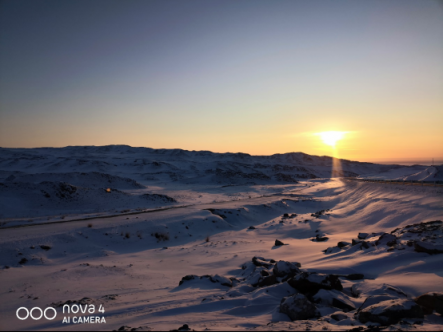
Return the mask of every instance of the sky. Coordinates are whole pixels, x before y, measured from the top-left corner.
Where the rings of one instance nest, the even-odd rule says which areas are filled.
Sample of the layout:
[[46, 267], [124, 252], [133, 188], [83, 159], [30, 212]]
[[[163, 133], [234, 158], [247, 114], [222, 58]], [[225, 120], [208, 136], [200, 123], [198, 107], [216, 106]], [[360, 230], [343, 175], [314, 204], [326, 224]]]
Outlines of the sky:
[[[292, 152], [301, 152], [317, 155], [337, 155], [342, 158], [363, 161], [443, 158], [443, 3], [435, 0], [346, 1], [225, 0], [197, 1], [79, 0], [73, 1], [8, 0], [0, 2], [0, 147], [27, 147], [123, 144], [156, 148], [175, 148], [221, 152], [242, 152], [258, 155]], [[327, 131], [347, 132], [334, 149], [323, 142], [318, 134]]]

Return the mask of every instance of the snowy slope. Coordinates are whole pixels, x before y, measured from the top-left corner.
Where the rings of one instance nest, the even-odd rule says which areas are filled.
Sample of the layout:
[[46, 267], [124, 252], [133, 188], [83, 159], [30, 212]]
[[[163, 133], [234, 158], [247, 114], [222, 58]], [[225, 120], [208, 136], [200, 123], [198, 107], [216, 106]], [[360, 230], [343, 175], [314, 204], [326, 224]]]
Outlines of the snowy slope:
[[[176, 329], [186, 324], [194, 330], [324, 330], [343, 330], [377, 324], [373, 322], [363, 322], [367, 316], [391, 308], [411, 308], [415, 306], [414, 298], [426, 292], [441, 292], [443, 282], [442, 255], [416, 251], [406, 244], [410, 233], [416, 239], [420, 238], [419, 226], [405, 226], [443, 219], [442, 190], [437, 187], [419, 187], [356, 182], [333, 179], [295, 188], [283, 194], [222, 203], [207, 203], [188, 207], [135, 215], [2, 230], [0, 234], [2, 297], [0, 308], [2, 329], [34, 329], [115, 330], [123, 327], [162, 330]], [[312, 295], [306, 293], [316, 311], [316, 317], [292, 320], [281, 304], [292, 301], [290, 296], [300, 294], [296, 280], [284, 279], [285, 273], [295, 273], [299, 279], [306, 275], [314, 281], [332, 273], [343, 289], [321, 289]], [[62, 308], [57, 306], [68, 301], [101, 304], [106, 308], [106, 324], [61, 324]], [[408, 316], [390, 325], [386, 330], [443, 330], [443, 317], [435, 312], [420, 317]], [[21, 306], [54, 306], [60, 314], [52, 322], [15, 319], [15, 310]], [[442, 240], [442, 231], [439, 227], [422, 234], [429, 240]], [[360, 242], [354, 246], [350, 243], [363, 233], [370, 234], [367, 248]], [[392, 247], [379, 238], [392, 232], [399, 240]], [[325, 249], [336, 246], [338, 242], [350, 242], [348, 246], [331, 253], [324, 253]], [[275, 267], [280, 260], [293, 263], [279, 263], [278, 278], [270, 281], [277, 274]], [[323, 241], [312, 241], [318, 235], [328, 238]], [[287, 245], [275, 246], [276, 238]], [[347, 278], [362, 273], [363, 279]]]

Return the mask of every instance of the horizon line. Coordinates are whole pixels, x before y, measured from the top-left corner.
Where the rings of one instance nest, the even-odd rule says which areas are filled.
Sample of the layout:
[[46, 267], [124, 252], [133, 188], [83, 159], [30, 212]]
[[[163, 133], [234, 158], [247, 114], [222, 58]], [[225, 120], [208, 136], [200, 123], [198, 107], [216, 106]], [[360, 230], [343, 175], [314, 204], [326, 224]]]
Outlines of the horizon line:
[[122, 146], [132, 148], [142, 148], [156, 150], [178, 150], [192, 152], [209, 152], [215, 154], [242, 154], [247, 155], [253, 157], [265, 157], [278, 155], [293, 154], [302, 154], [310, 156], [321, 157], [319, 158], [325, 157], [333, 159], [338, 159], [363, 163], [393, 163], [391, 164], [400, 163], [412, 163], [420, 161], [423, 162], [423, 161], [430, 162], [436, 160], [438, 164], [440, 161], [443, 165], [443, 157], [431, 158], [410, 158], [380, 158], [370, 159], [373, 161], [363, 161], [353, 160], [342, 158], [336, 158], [332, 156], [325, 155], [319, 156], [321, 155], [310, 154], [303, 152], [294, 152], [276, 153], [268, 155], [256, 155], [244, 152], [215, 152], [208, 150], [189, 150], [181, 148], [155, 148], [144, 146], [133, 146], [126, 144], [109, 144], [105, 145], [70, 145], [58, 147], [45, 146], [35, 147], [6, 147], [0, 146], [0, 149], [62, 149], [72, 147], [99, 147]]

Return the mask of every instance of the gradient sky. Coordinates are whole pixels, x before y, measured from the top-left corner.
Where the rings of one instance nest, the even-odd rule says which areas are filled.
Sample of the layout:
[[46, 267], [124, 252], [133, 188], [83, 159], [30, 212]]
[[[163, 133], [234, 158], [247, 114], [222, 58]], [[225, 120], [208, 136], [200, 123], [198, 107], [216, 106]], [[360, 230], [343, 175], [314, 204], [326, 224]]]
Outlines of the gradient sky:
[[332, 155], [332, 150], [314, 133], [333, 130], [349, 132], [336, 148], [341, 158], [365, 161], [387, 159], [430, 158], [443, 159], [443, 3], [431, 0], [349, 1], [218, 0], [204, 1], [145, 1], [81, 0], [71, 1], [11, 0], [0, 2], [0, 146], [7, 147], [126, 144], [136, 146], [260, 154], [299, 152], [320, 155]]

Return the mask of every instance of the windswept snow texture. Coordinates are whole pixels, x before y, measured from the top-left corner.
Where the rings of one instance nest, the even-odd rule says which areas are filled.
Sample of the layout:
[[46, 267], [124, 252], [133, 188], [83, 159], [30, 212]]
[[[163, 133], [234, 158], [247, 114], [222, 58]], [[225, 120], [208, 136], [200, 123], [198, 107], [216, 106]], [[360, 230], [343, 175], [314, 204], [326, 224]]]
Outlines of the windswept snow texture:
[[[10, 219], [48, 217], [59, 214], [80, 216], [84, 214], [99, 213], [118, 213], [123, 210], [130, 212], [163, 207], [180, 203], [185, 205], [206, 202], [222, 201], [261, 196], [282, 190], [262, 186], [296, 185], [303, 181], [320, 178], [330, 178], [332, 173], [332, 158], [313, 156], [302, 153], [277, 154], [270, 156], [253, 156], [242, 153], [214, 153], [207, 151], [196, 151], [138, 148], [127, 146], [114, 145], [110, 146], [74, 146], [61, 148], [13, 149], [0, 148], [0, 219]], [[442, 168], [418, 166], [381, 165], [340, 160], [340, 168], [334, 170], [334, 174], [348, 177], [432, 180], [441, 178]], [[151, 195], [149, 200], [144, 194], [163, 194], [172, 199], [157, 199]], [[212, 194], [203, 196], [197, 194], [200, 190]], [[112, 195], [106, 195], [104, 189], [111, 189]], [[72, 189], [68, 192], [63, 192], [68, 186]]]
[[[0, 330], [206, 330], [346, 330], [363, 331], [376, 324], [382, 330], [443, 330], [442, 303], [443, 267], [443, 187], [357, 181], [350, 178], [331, 178], [331, 159], [296, 153], [261, 157], [242, 154], [217, 154], [203, 151], [159, 150], [121, 146], [69, 147], [61, 149], [0, 149], [0, 212], [2, 216], [0, 232]], [[441, 169], [418, 166], [407, 167], [341, 161], [343, 173], [361, 177], [387, 176], [391, 179], [425, 175], [428, 170], [438, 177]], [[104, 306], [106, 323], [86, 324], [62, 323], [64, 304]], [[18, 320], [15, 312], [20, 308], [54, 307], [58, 314], [54, 320]], [[77, 317], [86, 317], [90, 314], [76, 313]]]

